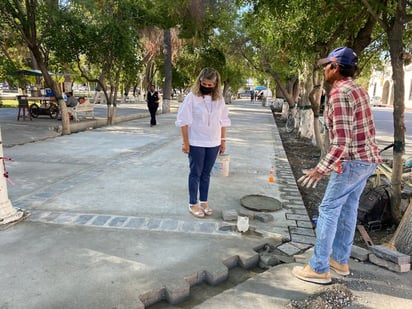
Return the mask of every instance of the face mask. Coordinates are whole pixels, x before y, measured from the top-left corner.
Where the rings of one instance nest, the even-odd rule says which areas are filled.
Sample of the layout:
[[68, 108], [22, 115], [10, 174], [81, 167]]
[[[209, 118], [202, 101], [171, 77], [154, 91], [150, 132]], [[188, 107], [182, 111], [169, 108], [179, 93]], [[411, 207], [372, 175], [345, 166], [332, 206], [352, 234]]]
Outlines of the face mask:
[[200, 85], [200, 92], [204, 95], [208, 95], [212, 93], [214, 91], [214, 87], [206, 87], [202, 85]]

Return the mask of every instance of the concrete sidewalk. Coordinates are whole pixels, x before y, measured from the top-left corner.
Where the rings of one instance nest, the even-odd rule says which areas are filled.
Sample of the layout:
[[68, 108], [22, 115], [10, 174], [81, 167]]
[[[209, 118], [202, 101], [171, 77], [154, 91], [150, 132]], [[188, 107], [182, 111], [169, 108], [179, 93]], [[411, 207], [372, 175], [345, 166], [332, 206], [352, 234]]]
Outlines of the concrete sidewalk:
[[[3, 137], [4, 155], [15, 161], [6, 163], [7, 170], [15, 185], [7, 187], [13, 206], [26, 209], [32, 213], [27, 220], [0, 232], [1, 255], [0, 260], [0, 308], [146, 308], [161, 301], [177, 304], [190, 297], [191, 287], [202, 282], [216, 285], [226, 280], [231, 269], [236, 267], [249, 268], [256, 266], [259, 261], [258, 251], [266, 244], [274, 246], [287, 257], [306, 252], [314, 242], [314, 233], [288, 162], [270, 108], [239, 101], [229, 107], [233, 126], [228, 129], [227, 152], [230, 156], [230, 176], [212, 178], [209, 203], [215, 211], [213, 215], [204, 219], [194, 218], [187, 210], [187, 182], [188, 166], [187, 157], [181, 153], [180, 130], [174, 126], [175, 113], [158, 115], [158, 126], [150, 127], [143, 107], [120, 114], [117, 124], [88, 130], [62, 137], [53, 129], [48, 129], [54, 120], [44, 119], [23, 122], [10, 119], [0, 110], [1, 129]], [[291, 264], [283, 264], [198, 305], [203, 308], [283, 308], [291, 299], [300, 300], [318, 291], [319, 286], [297, 280], [290, 273]], [[264, 213], [248, 211], [240, 205], [241, 197], [252, 194], [273, 197], [282, 203], [282, 210]], [[235, 230], [236, 221], [225, 220], [240, 213], [249, 214], [251, 231], [242, 235]], [[405, 290], [410, 276], [395, 274], [397, 280], [389, 283]], [[377, 302], [381, 296], [371, 290], [359, 303]], [[385, 303], [400, 299], [396, 291], [387, 290]], [[268, 182], [269, 170], [273, 164], [275, 168], [275, 183]], [[367, 272], [372, 265], [358, 263], [352, 267]], [[94, 126], [93, 122], [80, 121], [88, 128]]]

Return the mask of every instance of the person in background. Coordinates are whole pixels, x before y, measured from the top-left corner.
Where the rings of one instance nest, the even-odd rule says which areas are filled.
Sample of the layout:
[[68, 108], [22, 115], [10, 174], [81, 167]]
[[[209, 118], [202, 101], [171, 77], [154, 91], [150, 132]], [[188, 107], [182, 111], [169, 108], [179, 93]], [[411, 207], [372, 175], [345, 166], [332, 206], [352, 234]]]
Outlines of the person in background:
[[231, 122], [228, 116], [228, 110], [222, 95], [220, 74], [215, 70], [211, 68], [202, 69], [195, 82], [190, 93], [186, 96], [182, 104], [179, 108], [175, 125], [181, 128], [182, 144], [182, 152], [188, 155], [190, 170], [188, 178], [189, 196], [189, 205], [188, 210], [195, 217], [202, 218], [206, 215], [212, 215], [213, 212], [208, 203], [208, 196], [210, 181], [210, 174], [218, 154], [223, 154], [226, 149], [226, 127], [230, 126]]
[[331, 282], [330, 269], [342, 276], [350, 274], [348, 264], [355, 232], [359, 200], [368, 178], [382, 160], [375, 139], [375, 128], [368, 95], [366, 91], [356, 84], [353, 79], [358, 66], [358, 58], [355, 52], [347, 47], [341, 47], [332, 51], [327, 58], [321, 59], [318, 63], [324, 67], [325, 81], [332, 86], [324, 115], [329, 134], [330, 144], [326, 154], [317, 165], [298, 180], [303, 186], [314, 187], [323, 176], [330, 173], [329, 181], [323, 198], [319, 208], [319, 215], [316, 227], [316, 236], [314, 252], [307, 265], [303, 267], [297, 266], [292, 271], [296, 278], [314, 283], [326, 284]]
[[67, 92], [67, 97], [66, 106], [69, 107], [74, 107], [79, 103], [76, 97], [72, 95], [74, 94], [70, 91], [71, 92]]
[[157, 91], [155, 89], [155, 85], [151, 85], [149, 90], [147, 94], [147, 104], [150, 114], [151, 117], [150, 124], [151, 127], [156, 125], [157, 124], [156, 119], [156, 115], [159, 105], [159, 95]]

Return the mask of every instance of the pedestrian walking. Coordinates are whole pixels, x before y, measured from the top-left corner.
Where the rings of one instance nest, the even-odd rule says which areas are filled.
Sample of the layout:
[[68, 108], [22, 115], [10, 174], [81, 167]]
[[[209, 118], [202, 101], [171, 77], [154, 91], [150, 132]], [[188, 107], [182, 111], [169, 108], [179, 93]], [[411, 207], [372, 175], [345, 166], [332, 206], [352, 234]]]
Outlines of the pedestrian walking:
[[332, 51], [327, 58], [321, 59], [318, 63], [324, 67], [325, 81], [332, 85], [328, 101], [325, 107], [325, 122], [328, 128], [330, 143], [327, 153], [321, 160], [316, 167], [306, 172], [298, 181], [307, 187], [315, 187], [319, 180], [330, 172], [330, 178], [324, 196], [320, 205], [316, 228], [316, 236], [314, 252], [306, 266], [302, 267], [295, 267], [292, 272], [299, 279], [315, 283], [325, 284], [331, 282], [330, 269], [341, 275], [346, 275], [350, 273], [348, 264], [356, 226], [359, 199], [368, 178], [381, 160], [378, 147], [375, 141], [375, 128], [368, 95], [366, 91], [356, 84], [353, 80], [358, 64], [358, 58], [355, 52], [347, 47], [341, 47]]
[[159, 95], [157, 91], [155, 89], [155, 85], [151, 85], [149, 90], [147, 94], [147, 104], [150, 114], [151, 117], [150, 124], [151, 127], [156, 125], [157, 124], [156, 119], [156, 115], [159, 105]]
[[203, 68], [192, 87], [191, 91], [185, 98], [177, 113], [176, 126], [181, 127], [182, 145], [182, 152], [188, 155], [190, 170], [188, 178], [189, 200], [189, 212], [196, 217], [202, 218], [206, 215], [212, 215], [213, 212], [208, 203], [208, 196], [210, 181], [210, 174], [218, 154], [224, 154], [226, 147], [226, 127], [230, 126], [231, 122], [228, 116], [228, 111], [221, 90], [221, 78], [219, 73], [215, 70], [211, 68]]

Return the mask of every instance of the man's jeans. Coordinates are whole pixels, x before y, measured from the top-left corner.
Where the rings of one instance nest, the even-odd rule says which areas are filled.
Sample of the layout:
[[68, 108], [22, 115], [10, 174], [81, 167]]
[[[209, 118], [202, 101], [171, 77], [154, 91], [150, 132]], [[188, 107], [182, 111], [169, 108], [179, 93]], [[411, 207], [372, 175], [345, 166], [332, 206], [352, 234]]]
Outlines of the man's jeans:
[[316, 228], [316, 238], [313, 256], [309, 259], [309, 264], [312, 269], [318, 273], [324, 273], [329, 271], [329, 260], [331, 255], [338, 263], [345, 264], [349, 261], [356, 226], [358, 205], [360, 196], [366, 184], [367, 179], [373, 172], [378, 164], [359, 161], [346, 161], [342, 163], [343, 172], [340, 174], [332, 171], [323, 199], [319, 208], [319, 215]]
[[200, 201], [204, 202], [208, 202], [208, 195], [210, 180], [210, 174], [217, 157], [218, 153], [220, 149], [220, 146], [208, 148], [209, 147], [202, 147], [190, 146], [189, 159], [190, 168], [190, 172], [188, 181], [189, 185], [189, 203], [193, 205], [198, 203], [198, 191], [200, 195]]

